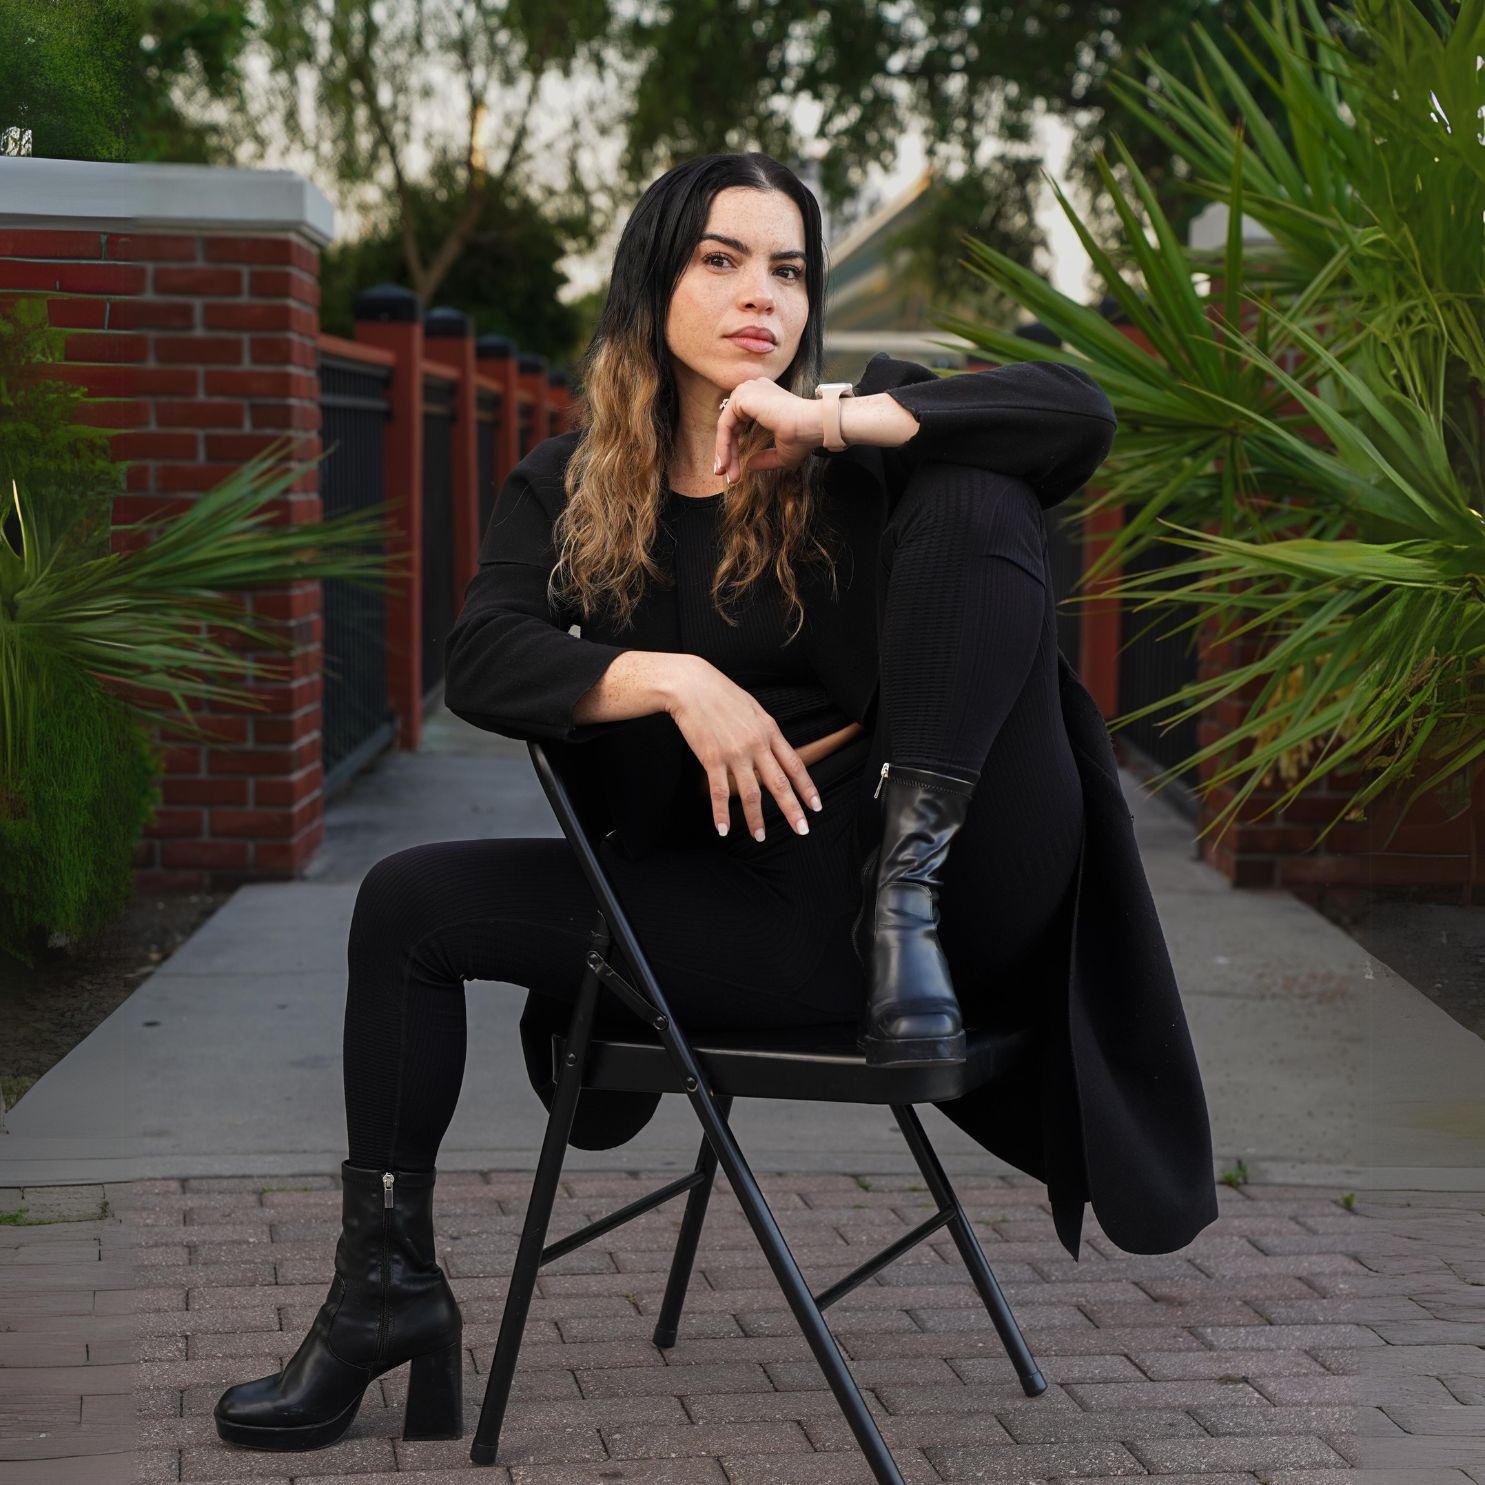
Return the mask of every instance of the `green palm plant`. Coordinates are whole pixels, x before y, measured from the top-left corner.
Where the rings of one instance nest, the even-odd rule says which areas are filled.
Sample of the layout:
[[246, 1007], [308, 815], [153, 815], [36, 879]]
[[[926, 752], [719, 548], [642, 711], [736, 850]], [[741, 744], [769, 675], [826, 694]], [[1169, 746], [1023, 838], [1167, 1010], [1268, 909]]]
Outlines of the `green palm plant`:
[[[1204, 787], [1223, 801], [1215, 822], [1229, 820], [1274, 776], [1285, 782], [1275, 808], [1335, 770], [1351, 770], [1350, 812], [1396, 788], [1411, 797], [1469, 776], [1485, 747], [1485, 448], [1485, 68], [1485, 0], [1423, 11], [1411, 0], [1363, 0], [1329, 32], [1311, 0], [1279, 0], [1269, 21], [1253, 15], [1271, 56], [1258, 70], [1287, 113], [1289, 139], [1280, 136], [1198, 28], [1188, 80], [1150, 64], [1151, 83], [1123, 85], [1191, 168], [1192, 187], [1229, 206], [1226, 250], [1199, 256], [1178, 245], [1128, 155], [1121, 156], [1129, 193], [1104, 166], [1125, 230], [1122, 254], [1100, 253], [1067, 202], [1062, 203], [1145, 348], [982, 245], [968, 244], [970, 267], [1016, 297], [1067, 342], [1060, 354], [982, 327], [952, 325], [998, 359], [1064, 358], [1094, 371], [1122, 419], [1105, 491], [1092, 505], [1122, 506], [1127, 519], [1100, 572], [1164, 538], [1186, 547], [1189, 559], [1120, 585], [1123, 601], [1152, 609], [1181, 604], [1188, 630], [1257, 641], [1256, 656], [1226, 673], [1205, 677], [1148, 711], [1176, 723], [1233, 698], [1247, 703], [1243, 722], [1182, 765], [1205, 764]], [[1245, 252], [1240, 221], [1247, 214], [1268, 229], [1273, 245]], [[1200, 296], [1192, 276], [1204, 271], [1218, 287]]]
[[367, 512], [320, 525], [293, 525], [278, 518], [277, 505], [305, 472], [286, 446], [270, 450], [237, 470], [178, 515], [114, 529], [114, 550], [99, 550], [84, 530], [97, 511], [38, 478], [35, 497], [12, 481], [0, 529], [0, 947], [28, 957], [42, 942], [86, 937], [104, 924], [128, 896], [132, 850], [154, 806], [158, 764], [151, 734], [162, 721], [175, 733], [202, 735], [202, 707], [216, 701], [252, 706], [252, 683], [273, 676], [293, 638], [249, 610], [231, 595], [312, 579], [339, 578], [376, 584], [385, 576], [380, 512]]

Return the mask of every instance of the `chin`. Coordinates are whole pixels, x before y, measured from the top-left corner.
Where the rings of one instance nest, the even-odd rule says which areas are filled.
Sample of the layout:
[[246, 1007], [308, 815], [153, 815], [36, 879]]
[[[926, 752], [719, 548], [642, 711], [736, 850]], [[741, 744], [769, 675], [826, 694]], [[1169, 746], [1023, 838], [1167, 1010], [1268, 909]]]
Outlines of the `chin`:
[[729, 389], [734, 388], [746, 381], [761, 377], [777, 381], [787, 367], [787, 362], [777, 365], [777, 357], [750, 357], [741, 365], [729, 358], [729, 364], [715, 376], [716, 383]]

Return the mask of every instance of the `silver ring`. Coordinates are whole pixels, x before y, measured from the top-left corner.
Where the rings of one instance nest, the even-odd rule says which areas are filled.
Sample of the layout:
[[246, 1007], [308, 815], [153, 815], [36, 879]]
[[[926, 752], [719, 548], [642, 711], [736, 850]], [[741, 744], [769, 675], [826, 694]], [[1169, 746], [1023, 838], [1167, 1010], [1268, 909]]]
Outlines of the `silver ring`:
[[730, 399], [728, 398], [724, 398], [719, 405], [719, 411], [725, 410], [728, 407]]

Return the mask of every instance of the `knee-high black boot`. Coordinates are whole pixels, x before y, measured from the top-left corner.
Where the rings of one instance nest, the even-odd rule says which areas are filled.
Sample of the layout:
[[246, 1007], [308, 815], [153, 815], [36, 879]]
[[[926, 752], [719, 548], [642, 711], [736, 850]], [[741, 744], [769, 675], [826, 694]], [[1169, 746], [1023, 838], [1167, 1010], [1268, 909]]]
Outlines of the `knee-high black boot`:
[[883, 836], [875, 859], [863, 873], [863, 904], [857, 923], [857, 948], [867, 972], [868, 991], [860, 1038], [869, 1065], [888, 1066], [964, 1061], [967, 1052], [962, 1016], [938, 934], [938, 891], [952, 840], [965, 821], [974, 786], [951, 776], [884, 763], [879, 790], [883, 795]]
[[280, 1374], [231, 1387], [217, 1403], [214, 1415], [219, 1436], [229, 1443], [262, 1450], [295, 1451], [324, 1448], [339, 1439], [353, 1421], [366, 1387], [377, 1377], [403, 1363], [412, 1361], [403, 1439], [456, 1439], [462, 1436], [462, 1321], [458, 1306], [435, 1257], [431, 1206], [436, 1174], [367, 1171], [343, 1165], [343, 1231], [336, 1250], [335, 1276], [328, 1296], [302, 1345]]

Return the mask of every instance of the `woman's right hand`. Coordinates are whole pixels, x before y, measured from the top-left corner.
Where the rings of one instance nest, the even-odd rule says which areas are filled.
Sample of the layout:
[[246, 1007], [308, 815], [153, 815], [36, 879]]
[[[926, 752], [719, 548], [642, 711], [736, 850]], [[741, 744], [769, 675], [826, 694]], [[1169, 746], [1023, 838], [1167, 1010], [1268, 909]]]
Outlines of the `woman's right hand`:
[[776, 722], [750, 694], [701, 657], [676, 655], [675, 697], [668, 710], [706, 773], [717, 833], [726, 836], [729, 823], [729, 799], [735, 785], [750, 832], [760, 841], [766, 838], [761, 807], [762, 789], [766, 787], [797, 834], [808, 834], [806, 815], [799, 802], [801, 796], [818, 812], [822, 803], [802, 760], [784, 738]]
[[749, 694], [703, 658], [686, 654], [628, 651], [618, 657], [574, 709], [573, 720], [580, 724], [627, 719], [667, 711], [705, 770], [718, 835], [726, 836], [730, 822], [729, 799], [735, 785], [750, 832], [760, 841], [766, 837], [760, 800], [766, 787], [797, 834], [809, 833], [801, 798], [818, 812], [822, 802], [803, 762], [783, 736], [773, 718]]

